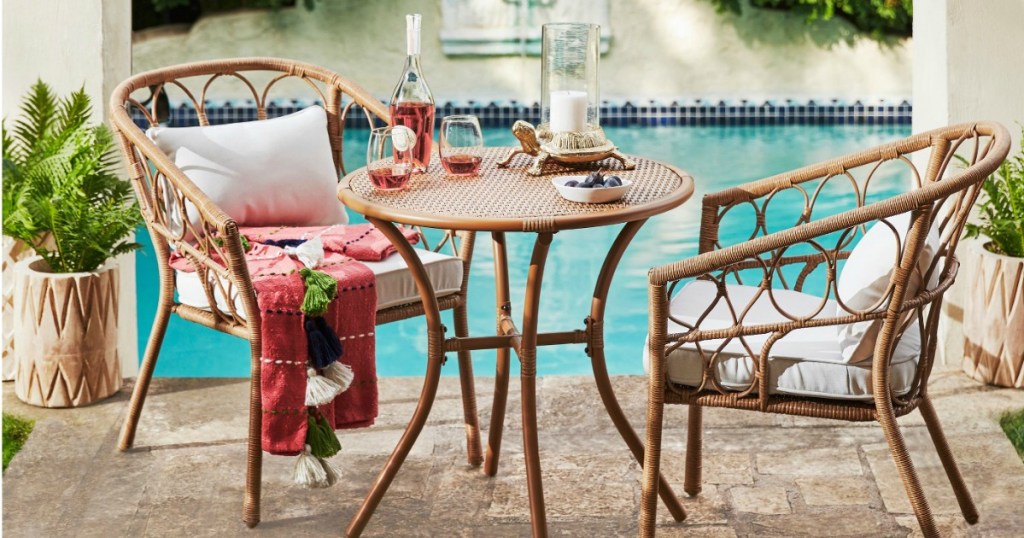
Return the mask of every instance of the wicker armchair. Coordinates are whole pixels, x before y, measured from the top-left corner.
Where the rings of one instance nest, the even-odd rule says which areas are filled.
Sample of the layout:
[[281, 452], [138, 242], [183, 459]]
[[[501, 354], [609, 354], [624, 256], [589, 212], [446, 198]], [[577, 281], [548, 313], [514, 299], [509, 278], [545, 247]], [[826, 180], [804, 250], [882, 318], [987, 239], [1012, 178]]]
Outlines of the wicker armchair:
[[[111, 97], [111, 122], [124, 156], [156, 253], [160, 275], [158, 307], [118, 446], [124, 452], [132, 447], [137, 425], [171, 313], [194, 323], [250, 340], [251, 359], [247, 472], [243, 519], [250, 528], [260, 522], [261, 448], [260, 316], [236, 222], [213, 204], [149, 138], [133, 119], [133, 114], [153, 127], [167, 115], [167, 99], [160, 96], [170, 94], [173, 99], [191, 103], [201, 126], [210, 124], [207, 113], [208, 91], [228, 83], [249, 94], [256, 105], [256, 120], [264, 120], [278, 112], [270, 99], [275, 95], [289, 98], [308, 95], [324, 105], [333, 157], [339, 174], [345, 174], [342, 152], [343, 133], [349, 112], [361, 110], [372, 126], [375, 118], [390, 124], [387, 108], [359, 86], [321, 67], [294, 61], [271, 58], [243, 58], [201, 62], [169, 67], [135, 75], [118, 86]], [[456, 335], [468, 336], [466, 296], [475, 234], [451, 230], [432, 251], [446, 247], [462, 261], [461, 289], [437, 298], [440, 309], [453, 309]], [[461, 350], [458, 355], [467, 437], [468, 461], [475, 467], [482, 461], [470, 352]], [[172, 248], [183, 254], [194, 264], [206, 299], [206, 308], [175, 301], [176, 275], [167, 262]], [[377, 325], [422, 315], [425, 311], [417, 298], [406, 303], [377, 310]], [[170, 223], [170, 211], [182, 212], [184, 225]], [[397, 448], [390, 465], [397, 458], [399, 466], [406, 455]], [[410, 427], [422, 428], [422, 420], [416, 420]]]
[[[937, 536], [935, 524], [895, 418], [919, 408], [966, 520], [973, 525], [979, 516], [948, 446], [928, 394], [928, 382], [937, 343], [936, 333], [943, 294], [953, 282], [959, 266], [954, 251], [971, 207], [985, 178], [996, 169], [1010, 150], [1006, 128], [993, 122], [951, 126], [706, 196], [703, 201], [699, 255], [649, 271], [649, 403], [640, 523], [641, 536], [654, 535], [664, 403], [689, 405], [684, 490], [694, 496], [701, 490], [702, 407], [709, 406], [853, 421], [879, 421], [922, 530], [926, 536]], [[857, 239], [878, 222], [894, 246], [882, 296], [867, 308], [845, 303], [837, 277], [847, 267]], [[850, 365], [828, 347], [841, 329], [858, 324], [873, 325], [875, 332], [867, 361]], [[850, 190], [853, 199], [847, 211], [815, 219], [815, 203], [821, 190], [834, 188], [837, 182]], [[867, 204], [884, 172], [897, 172], [904, 182], [914, 181], [910, 192]], [[719, 233], [735, 212], [753, 210], [754, 220], [744, 219], [750, 240], [723, 246]], [[779, 226], [770, 209], [781, 204], [804, 204], [799, 220]], [[824, 280], [823, 293], [803, 293], [805, 284]], [[927, 165], [921, 174], [910, 155], [920, 151], [918, 163]], [[919, 267], [926, 248], [933, 255], [926, 267]], [[889, 221], [906, 217], [903, 232]]]

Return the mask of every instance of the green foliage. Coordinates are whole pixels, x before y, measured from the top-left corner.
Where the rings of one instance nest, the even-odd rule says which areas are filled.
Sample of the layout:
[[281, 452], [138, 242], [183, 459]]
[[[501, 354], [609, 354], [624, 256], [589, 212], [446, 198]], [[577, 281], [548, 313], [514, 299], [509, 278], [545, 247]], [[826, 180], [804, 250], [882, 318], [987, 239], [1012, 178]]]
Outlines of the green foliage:
[[34, 421], [6, 413], [2, 413], [2, 424], [3, 432], [2, 436], [3, 446], [3, 452], [2, 469], [5, 471], [14, 455], [21, 450], [34, 426]]
[[132, 0], [133, 30], [138, 30], [151, 27], [169, 24], [192, 23], [204, 15], [227, 12], [242, 9], [267, 9], [276, 11], [282, 8], [300, 5], [307, 10], [313, 10], [318, 0]]
[[[757, 8], [788, 10], [804, 14], [807, 22], [824, 21], [839, 17], [847, 20], [860, 30], [868, 33], [877, 38], [884, 36], [910, 37], [912, 32], [912, 0], [750, 0], [750, 5]], [[743, 0], [711, 0], [719, 12], [741, 13]]]
[[[32, 245], [54, 272], [88, 272], [97, 270], [107, 259], [136, 249], [140, 245], [125, 240], [141, 221], [130, 184], [114, 175], [117, 158], [111, 133], [102, 125], [90, 126], [91, 103], [83, 88], [60, 100], [44, 82], [37, 81], [26, 96], [12, 131], [8, 132], [5, 120], [3, 124], [3, 233]], [[52, 238], [53, 248], [49, 248], [43, 240], [47, 235]]]
[[983, 188], [986, 195], [979, 205], [980, 213], [979, 218], [980, 224], [967, 223], [966, 228], [966, 237], [986, 236], [991, 240], [990, 249], [999, 254], [1016, 257], [1024, 257], [1024, 138], [1021, 144], [1022, 152], [1007, 159], [993, 175], [986, 179]]
[[1015, 448], [1023, 463], [1024, 461], [1024, 409], [1016, 411], [1010, 411], [1005, 413], [1000, 419], [1000, 425], [1007, 436]]

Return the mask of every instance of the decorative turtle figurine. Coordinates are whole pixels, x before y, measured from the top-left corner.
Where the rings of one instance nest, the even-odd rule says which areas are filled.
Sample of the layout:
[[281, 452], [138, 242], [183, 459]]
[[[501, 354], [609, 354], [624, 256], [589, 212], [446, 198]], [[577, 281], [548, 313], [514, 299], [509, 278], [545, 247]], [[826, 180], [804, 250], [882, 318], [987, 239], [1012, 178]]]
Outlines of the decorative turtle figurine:
[[551, 133], [546, 124], [541, 124], [536, 128], [528, 122], [518, 120], [512, 127], [513, 133], [520, 142], [521, 148], [513, 149], [506, 158], [497, 164], [502, 167], [508, 166], [514, 156], [521, 153], [537, 157], [526, 172], [533, 176], [541, 175], [544, 164], [550, 160], [565, 165], [573, 165], [603, 160], [610, 157], [620, 161], [626, 170], [635, 169], [636, 165], [634, 161], [621, 153], [617, 149], [605, 136], [602, 129], [597, 126], [588, 126], [588, 131]]

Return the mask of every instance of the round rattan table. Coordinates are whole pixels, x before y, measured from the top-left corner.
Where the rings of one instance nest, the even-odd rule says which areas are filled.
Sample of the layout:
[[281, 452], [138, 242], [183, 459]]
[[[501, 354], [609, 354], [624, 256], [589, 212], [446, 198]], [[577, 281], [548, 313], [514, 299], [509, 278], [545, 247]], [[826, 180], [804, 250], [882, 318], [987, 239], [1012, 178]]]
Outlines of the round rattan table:
[[[428, 369], [418, 405], [406, 431], [347, 530], [350, 536], [362, 531], [420, 433], [433, 404], [445, 352], [484, 349], [497, 349], [495, 390], [484, 469], [487, 475], [496, 475], [508, 390], [510, 353], [514, 351], [520, 359], [524, 450], [533, 535], [545, 536], [547, 531], [539, 455], [536, 401], [536, 352], [539, 345], [586, 344], [598, 390], [609, 416], [637, 460], [643, 464], [643, 445], [618, 404], [605, 365], [603, 327], [606, 299], [616, 267], [630, 241], [647, 219], [683, 204], [693, 195], [693, 180], [686, 172], [650, 159], [636, 158], [635, 170], [624, 170], [611, 158], [588, 167], [612, 172], [634, 184], [621, 200], [604, 204], [583, 204], [562, 199], [550, 181], [555, 175], [576, 174], [580, 171], [550, 165], [541, 177], [526, 174], [533, 157], [519, 154], [506, 168], [498, 167], [496, 162], [508, 154], [509, 148], [482, 149], [483, 162], [478, 176], [463, 178], [447, 177], [435, 154], [426, 173], [413, 177], [404, 191], [384, 192], [374, 189], [364, 167], [343, 178], [337, 192], [343, 204], [362, 214], [388, 236], [409, 266], [419, 292], [428, 326]], [[497, 335], [493, 336], [466, 336], [446, 337], [434, 291], [422, 262], [394, 223], [450, 230], [491, 232], [495, 263]], [[606, 256], [595, 285], [591, 309], [582, 329], [539, 333], [537, 325], [541, 286], [547, 254], [557, 231], [625, 223]], [[511, 317], [505, 233], [510, 232], [534, 233], [536, 237], [528, 270], [521, 329]], [[686, 513], [663, 476], [658, 490], [673, 516], [681, 521]]]

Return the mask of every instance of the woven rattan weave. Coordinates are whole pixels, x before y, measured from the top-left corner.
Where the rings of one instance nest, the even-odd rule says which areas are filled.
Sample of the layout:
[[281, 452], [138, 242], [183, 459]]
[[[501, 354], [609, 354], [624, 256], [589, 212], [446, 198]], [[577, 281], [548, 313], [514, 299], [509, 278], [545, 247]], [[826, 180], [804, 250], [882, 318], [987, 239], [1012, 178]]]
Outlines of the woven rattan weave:
[[660, 213], [679, 204], [684, 191], [684, 173], [649, 159], [637, 158], [635, 170], [623, 170], [619, 161], [608, 159], [580, 169], [608, 171], [634, 183], [622, 200], [604, 204], [585, 204], [561, 199], [550, 180], [551, 176], [578, 173], [568, 169], [550, 169], [549, 174], [537, 177], [526, 173], [532, 159], [525, 155], [516, 156], [506, 169], [496, 165], [510, 149], [494, 147], [483, 150], [480, 176], [461, 178], [448, 178], [437, 159], [433, 159], [427, 173], [413, 177], [403, 192], [380, 192], [373, 187], [364, 169], [344, 178], [339, 192], [344, 202], [350, 207], [367, 215], [411, 224], [434, 227], [449, 227], [454, 221], [461, 229], [481, 231], [552, 231], [626, 222]]
[[[686, 404], [689, 408], [684, 490], [694, 496], [701, 490], [701, 435], [702, 407], [709, 406], [853, 421], [877, 421], [881, 426], [924, 536], [939, 535], [895, 418], [919, 408], [967, 522], [975, 523], [979, 516], [946, 441], [928, 393], [928, 379], [938, 343], [937, 332], [941, 300], [957, 274], [956, 246], [983, 181], [998, 167], [1009, 151], [1009, 135], [1000, 124], [982, 122], [947, 127], [705, 196], [701, 215], [700, 255], [652, 269], [649, 274], [650, 325], [648, 350], [650, 357], [647, 438], [640, 526], [642, 536], [654, 535], [664, 404]], [[811, 327], [842, 326], [857, 322], [877, 323], [871, 362], [871, 401], [857, 401], [774, 393], [770, 384], [773, 377], [772, 346], [788, 334]], [[861, 309], [843, 302], [836, 283], [841, 261], [849, 258], [856, 241], [873, 224], [896, 235], [892, 271], [883, 296], [872, 305]], [[836, 310], [794, 314], [781, 310], [772, 290], [789, 289], [800, 291], [811, 273], [823, 278], [826, 298], [836, 299]], [[906, 330], [914, 324], [922, 337], [916, 372], [908, 391], [896, 393], [889, 383], [894, 348]], [[709, 306], [691, 322], [672, 316], [669, 306], [673, 292], [693, 278], [714, 283], [718, 293]], [[720, 363], [736, 355], [720, 352], [729, 341], [741, 343], [752, 370], [749, 385], [738, 390], [728, 390], [715, 376]], [[669, 380], [666, 363], [671, 352], [685, 345], [695, 348], [704, 370], [698, 386], [677, 385]], [[869, 203], [881, 170], [898, 173], [910, 189], [905, 194]], [[814, 207], [820, 193], [831, 182], [848, 187], [848, 210], [835, 214]], [[743, 222], [751, 238], [738, 244], [722, 244], [719, 231], [732, 215], [744, 210], [755, 216]], [[795, 203], [804, 207], [795, 223], [778, 231], [768, 229], [773, 206]], [[777, 323], [757, 323], [747, 319], [756, 301], [769, 300], [785, 320]], [[726, 305], [733, 323], [705, 329], [701, 324], [718, 304]], [[741, 301], [730, 295], [728, 284], [745, 284], [756, 288], [753, 299]], [[934, 256], [924, 271], [919, 263], [929, 237], [935, 237]], [[886, 219], [909, 213], [909, 229], [899, 233]], [[748, 343], [754, 334], [764, 337], [763, 346]], [[669, 320], [684, 331], [668, 334]], [[913, 273], [920, 272], [921, 285], [910, 284]]]
[[[608, 204], [583, 204], [562, 200], [552, 185], [549, 176], [535, 177], [526, 173], [533, 159], [520, 155], [506, 168], [498, 168], [496, 162], [509, 148], [487, 148], [478, 178], [447, 178], [437, 163], [425, 174], [411, 178], [407, 191], [384, 194], [373, 189], [364, 170], [354, 171], [339, 184], [339, 197], [350, 207], [362, 212], [392, 239], [413, 270], [426, 310], [430, 364], [440, 364], [446, 351], [467, 351], [473, 349], [495, 349], [497, 353], [496, 381], [484, 470], [492, 476], [497, 472], [508, 391], [511, 351], [519, 356], [524, 450], [533, 536], [547, 536], [547, 530], [539, 453], [536, 396], [537, 346], [586, 343], [585, 353], [590, 356], [595, 382], [608, 415], [638, 462], [644, 461], [643, 446], [618, 403], [605, 366], [603, 327], [607, 295], [617, 266], [627, 246], [647, 218], [683, 204], [693, 193], [693, 179], [680, 170], [646, 159], [637, 159], [636, 170], [622, 171], [617, 161], [609, 159], [594, 164], [633, 181], [633, 187], [623, 200]], [[496, 332], [495, 336], [446, 338], [438, 313], [431, 312], [433, 291], [421, 264], [392, 222], [492, 232], [496, 290]], [[582, 329], [553, 332], [538, 332], [541, 285], [548, 252], [558, 230], [598, 226], [625, 223], [606, 255], [594, 289], [590, 312]], [[412, 422], [348, 530], [351, 536], [360, 532], [389, 485], [425, 421], [432, 395], [425, 392]], [[505, 232], [529, 232], [536, 235], [528, 270], [521, 326], [512, 319]], [[684, 509], [664, 478], [658, 477], [662, 499], [676, 520], [685, 519]], [[436, 386], [439, 369], [428, 370], [425, 391]]]
[[[171, 314], [219, 331], [245, 338], [250, 341], [251, 363], [246, 485], [242, 520], [250, 527], [259, 524], [262, 463], [261, 441], [260, 316], [244, 256], [237, 223], [212, 202], [134, 123], [133, 114], [143, 116], [148, 127], [162, 122], [160, 101], [166, 94], [193, 107], [200, 125], [209, 125], [205, 104], [226, 84], [250, 93], [260, 121], [274, 115], [273, 98], [304, 97], [322, 104], [327, 114], [327, 132], [338, 174], [345, 174], [342, 147], [346, 116], [359, 110], [371, 121], [390, 123], [386, 107], [358, 85], [320, 66], [279, 58], [239, 58], [178, 65], [137, 74], [117, 86], [110, 100], [110, 120], [118, 140], [152, 240], [159, 273], [159, 303], [119, 443], [120, 450], [127, 451], [134, 445], [135, 432]], [[453, 309], [456, 335], [468, 334], [466, 297], [475, 233], [446, 229], [446, 235], [434, 250], [445, 248], [462, 259], [464, 271], [461, 290], [440, 300], [429, 297], [429, 309], [423, 301], [377, 311], [377, 324], [436, 313], [438, 309]], [[171, 248], [189, 258], [201, 278], [209, 305], [224, 304], [224, 308], [201, 309], [175, 301], [175, 275], [168, 263]], [[470, 352], [461, 350], [458, 355], [467, 439], [468, 464], [479, 467], [483, 460], [479, 432]], [[185, 226], [171, 226], [175, 212], [182, 217]]]

